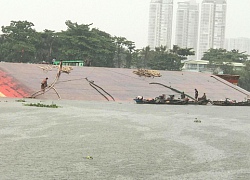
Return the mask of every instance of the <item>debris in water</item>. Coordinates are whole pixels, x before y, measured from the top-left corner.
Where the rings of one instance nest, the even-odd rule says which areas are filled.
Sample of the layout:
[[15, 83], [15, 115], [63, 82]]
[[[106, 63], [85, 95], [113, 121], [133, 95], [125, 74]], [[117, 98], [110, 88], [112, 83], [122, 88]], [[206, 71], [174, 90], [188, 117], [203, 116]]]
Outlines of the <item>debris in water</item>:
[[196, 117], [194, 122], [199, 123], [201, 123], [201, 120], [198, 120]]

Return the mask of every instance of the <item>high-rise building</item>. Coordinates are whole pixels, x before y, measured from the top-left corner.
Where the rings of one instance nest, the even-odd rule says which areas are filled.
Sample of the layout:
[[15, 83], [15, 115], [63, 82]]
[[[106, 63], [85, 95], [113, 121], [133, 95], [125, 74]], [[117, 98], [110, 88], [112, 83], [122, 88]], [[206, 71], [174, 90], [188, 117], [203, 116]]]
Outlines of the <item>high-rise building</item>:
[[235, 50], [233, 49], [238, 50], [240, 51], [238, 52], [246, 52], [244, 53], [250, 55], [250, 38], [246, 38], [240, 37], [242, 38], [230, 38], [226, 39], [225, 44], [225, 49], [227, 49], [228, 51]]
[[203, 53], [210, 49], [211, 48], [224, 48], [225, 36], [226, 16], [226, 11], [227, 5], [226, 0], [203, 0], [202, 2], [201, 9], [200, 30], [199, 44], [198, 59], [200, 59], [203, 57]]
[[189, 0], [191, 1], [178, 2], [178, 5], [176, 17], [176, 23], [175, 40], [175, 44], [182, 48], [193, 48], [196, 54], [197, 54], [198, 33], [199, 17], [199, 4], [194, 0]]
[[173, 0], [151, 0], [150, 4], [149, 15], [148, 37], [148, 45], [152, 48], [163, 46], [166, 46], [167, 48], [171, 48], [172, 31], [173, 11]]

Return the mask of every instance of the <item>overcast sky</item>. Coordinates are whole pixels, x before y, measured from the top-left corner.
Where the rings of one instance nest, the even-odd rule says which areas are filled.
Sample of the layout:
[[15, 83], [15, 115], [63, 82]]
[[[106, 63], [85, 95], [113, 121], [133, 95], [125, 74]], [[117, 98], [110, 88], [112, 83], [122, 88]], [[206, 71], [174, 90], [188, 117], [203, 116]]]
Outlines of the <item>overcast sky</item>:
[[[68, 1], [64, 0], [0, 0], [0, 26], [8, 26], [12, 20], [17, 21], [21, 20], [22, 21], [26, 20], [30, 22], [34, 23], [36, 30], [40, 32], [46, 29], [58, 31], [66, 30], [65, 20], [70, 20], [79, 24], [88, 24], [93, 23], [92, 27], [94, 27], [106, 32], [114, 36], [121, 36], [126, 38], [131, 41], [135, 42], [137, 48], [145, 47], [147, 44], [148, 20], [150, 0], [72, 0]], [[226, 38], [244, 37], [250, 38], [250, 0], [227, 0], [227, 17]], [[174, 9], [176, 9], [178, 0], [174, 0]], [[196, 0], [197, 2], [201, 2], [203, 0]]]

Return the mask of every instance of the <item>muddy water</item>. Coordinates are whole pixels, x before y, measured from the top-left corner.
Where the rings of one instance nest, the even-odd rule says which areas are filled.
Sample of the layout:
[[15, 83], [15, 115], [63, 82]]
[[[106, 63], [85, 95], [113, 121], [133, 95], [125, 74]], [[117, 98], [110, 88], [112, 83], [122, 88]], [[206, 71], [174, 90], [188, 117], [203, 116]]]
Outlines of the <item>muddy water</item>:
[[[175, 180], [186, 179], [219, 179], [250, 179], [250, 107], [233, 107], [199, 106], [192, 105], [182, 106], [160, 105], [140, 105], [132, 103], [102, 102], [59, 101], [54, 101], [60, 108], [55, 109], [24, 106], [23, 103], [10, 99], [0, 98], [0, 179], [4, 180], [69, 179], [83, 179], [132, 180], [143, 179], [160, 180], [171, 179]], [[36, 103], [40, 101], [28, 99], [26, 103], [32, 102]], [[40, 103], [49, 104], [53, 102], [48, 100]]]

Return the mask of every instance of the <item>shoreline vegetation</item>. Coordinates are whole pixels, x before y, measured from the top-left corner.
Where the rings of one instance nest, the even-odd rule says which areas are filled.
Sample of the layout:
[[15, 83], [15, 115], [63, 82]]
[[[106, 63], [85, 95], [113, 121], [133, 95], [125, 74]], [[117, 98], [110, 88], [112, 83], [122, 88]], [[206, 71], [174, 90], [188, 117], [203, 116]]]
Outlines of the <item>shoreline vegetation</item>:
[[14, 101], [17, 102], [23, 102], [24, 107], [25, 106], [31, 106], [40, 107], [53, 108], [57, 108], [62, 107], [57, 105], [53, 102], [50, 104], [45, 104], [40, 102], [34, 103], [24, 103], [24, 102], [28, 102], [24, 99], [18, 99]]

